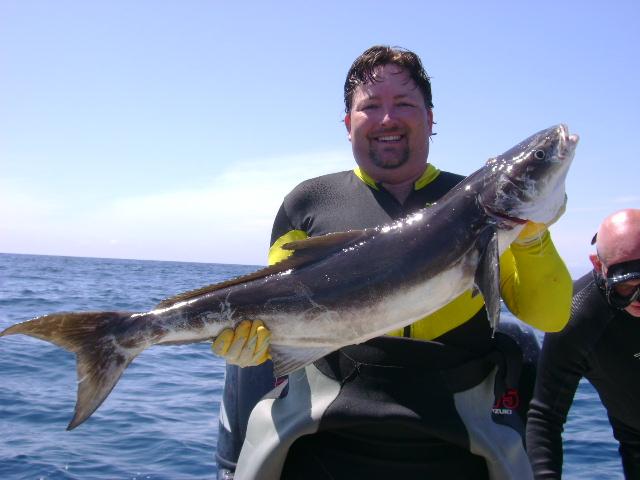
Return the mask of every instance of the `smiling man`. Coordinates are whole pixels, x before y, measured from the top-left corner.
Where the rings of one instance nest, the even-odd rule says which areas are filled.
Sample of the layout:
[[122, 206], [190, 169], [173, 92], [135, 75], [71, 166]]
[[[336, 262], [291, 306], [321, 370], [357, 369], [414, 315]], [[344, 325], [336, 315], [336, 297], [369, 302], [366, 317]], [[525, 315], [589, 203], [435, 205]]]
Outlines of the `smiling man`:
[[[496, 392], [503, 391], [507, 377], [517, 379], [521, 356], [517, 345], [499, 333], [493, 337], [482, 297], [468, 290], [441, 309], [411, 325], [365, 343], [344, 348], [317, 361], [258, 401], [274, 384], [271, 361], [264, 363], [269, 334], [258, 319], [220, 336], [213, 350], [228, 361], [217, 456], [222, 479], [231, 477], [241, 447], [236, 473], [239, 479], [445, 478], [449, 479], [530, 478], [532, 473], [523, 445], [522, 411], [508, 410], [513, 418], [494, 421], [492, 413]], [[360, 55], [349, 69], [344, 87], [345, 123], [357, 168], [304, 181], [285, 197], [274, 221], [268, 263], [275, 264], [292, 253], [281, 247], [288, 242], [332, 233], [389, 224], [434, 203], [465, 177], [440, 170], [427, 161], [433, 124], [432, 86], [417, 54], [403, 49], [375, 45]], [[519, 318], [545, 331], [557, 331], [565, 325], [569, 315], [571, 279], [553, 245], [545, 225], [530, 224], [500, 258], [501, 292], [506, 304]]]
[[424, 172], [429, 151], [429, 139], [432, 134], [433, 119], [432, 104], [425, 104], [425, 98], [408, 71], [394, 64], [378, 66], [371, 82], [363, 85], [355, 91], [347, 106], [348, 112], [344, 119], [356, 161], [362, 171], [366, 172], [402, 203], [412, 190], [415, 182]]
[[580, 379], [586, 377], [597, 391], [607, 411], [615, 438], [619, 441], [624, 473], [627, 479], [640, 479], [640, 209], [626, 209], [612, 214], [603, 221], [592, 243], [596, 243], [596, 252], [589, 256], [594, 270], [575, 282], [571, 320], [562, 332], [546, 335], [541, 354], [534, 398], [531, 403], [527, 428], [527, 446], [537, 480], [561, 478], [563, 460], [562, 431]]

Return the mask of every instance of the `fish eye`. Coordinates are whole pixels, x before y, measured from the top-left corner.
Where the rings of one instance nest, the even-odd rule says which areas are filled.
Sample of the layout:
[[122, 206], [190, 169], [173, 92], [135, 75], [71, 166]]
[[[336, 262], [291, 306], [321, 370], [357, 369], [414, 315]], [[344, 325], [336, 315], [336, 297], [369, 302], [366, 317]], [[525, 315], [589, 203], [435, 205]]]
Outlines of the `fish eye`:
[[534, 153], [534, 155], [535, 159], [540, 160], [544, 160], [546, 156], [546, 154], [544, 150], [536, 150]]

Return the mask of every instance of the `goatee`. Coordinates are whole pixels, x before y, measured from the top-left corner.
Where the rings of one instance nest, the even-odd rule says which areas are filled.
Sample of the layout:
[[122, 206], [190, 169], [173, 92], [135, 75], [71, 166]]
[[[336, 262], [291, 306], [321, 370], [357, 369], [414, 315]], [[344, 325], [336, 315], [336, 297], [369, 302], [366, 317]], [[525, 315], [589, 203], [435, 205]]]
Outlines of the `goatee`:
[[400, 167], [406, 163], [407, 163], [410, 157], [410, 153], [409, 148], [405, 148], [399, 155], [391, 160], [383, 160], [376, 150], [371, 147], [369, 151], [369, 156], [373, 165], [383, 169], [394, 169]]

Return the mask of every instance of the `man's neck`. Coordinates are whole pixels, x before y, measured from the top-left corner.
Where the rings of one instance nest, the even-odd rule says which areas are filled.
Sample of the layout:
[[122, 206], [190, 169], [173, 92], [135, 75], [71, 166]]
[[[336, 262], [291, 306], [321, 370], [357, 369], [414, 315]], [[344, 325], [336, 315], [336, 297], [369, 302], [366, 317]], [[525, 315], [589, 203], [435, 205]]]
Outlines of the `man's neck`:
[[414, 188], [414, 180], [396, 184], [392, 184], [382, 183], [382, 185], [402, 206]]
[[[362, 172], [370, 179], [383, 187], [388, 192], [402, 205], [403, 205], [415, 187], [415, 183], [420, 179], [427, 169], [428, 165], [426, 162], [422, 167], [409, 178], [401, 181], [395, 181], [394, 177], [401, 174], [393, 171], [394, 175], [387, 173], [385, 175], [388, 181], [375, 177], [362, 169]], [[405, 172], [401, 175], [406, 178], [407, 172]]]

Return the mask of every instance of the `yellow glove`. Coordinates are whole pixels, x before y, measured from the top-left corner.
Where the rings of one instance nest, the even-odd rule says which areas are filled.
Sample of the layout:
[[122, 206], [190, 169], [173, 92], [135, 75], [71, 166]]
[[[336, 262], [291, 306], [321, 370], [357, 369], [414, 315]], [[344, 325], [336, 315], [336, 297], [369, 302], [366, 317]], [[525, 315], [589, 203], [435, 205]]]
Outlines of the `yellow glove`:
[[224, 358], [227, 362], [241, 367], [254, 366], [263, 363], [270, 358], [268, 350], [270, 342], [270, 331], [266, 328], [261, 320], [243, 320], [234, 329], [228, 328], [224, 330], [217, 336], [212, 345], [212, 349], [214, 353]]
[[529, 246], [536, 243], [539, 243], [542, 237], [547, 230], [547, 225], [543, 223], [539, 223], [528, 221], [523, 229], [513, 243], [522, 246]]
[[564, 213], [566, 209], [567, 198], [565, 194], [564, 203], [552, 220], [546, 223], [537, 223], [532, 221], [528, 221], [523, 229], [513, 243], [525, 247], [530, 246], [536, 243], [539, 243], [545, 233], [548, 229], [548, 227], [555, 223]]

